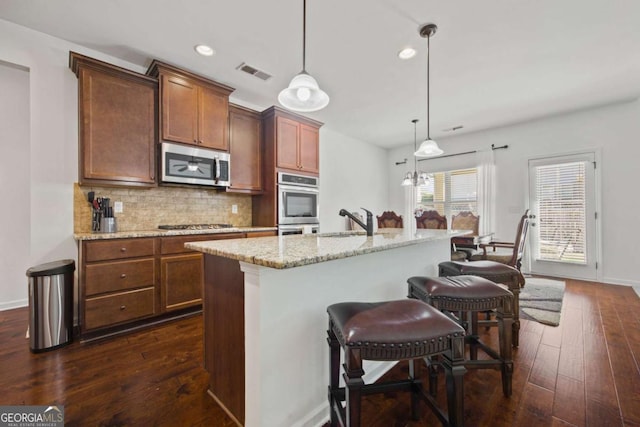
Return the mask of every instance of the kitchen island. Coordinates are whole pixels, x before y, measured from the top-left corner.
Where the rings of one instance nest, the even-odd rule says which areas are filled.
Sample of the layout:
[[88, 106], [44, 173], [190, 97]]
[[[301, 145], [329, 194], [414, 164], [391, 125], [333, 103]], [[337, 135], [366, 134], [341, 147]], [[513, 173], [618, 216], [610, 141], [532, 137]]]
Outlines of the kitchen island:
[[[210, 374], [210, 393], [241, 426], [319, 426], [328, 420], [328, 348], [326, 342], [327, 317], [326, 307], [333, 303], [347, 301], [378, 301], [407, 298], [407, 278], [416, 275], [437, 275], [437, 264], [450, 258], [450, 238], [466, 232], [439, 230], [383, 230], [370, 237], [353, 232], [312, 235], [300, 235], [186, 243], [185, 247], [205, 253], [205, 282], [204, 311], [205, 367]], [[391, 363], [365, 362], [365, 382], [374, 381], [391, 367]]]

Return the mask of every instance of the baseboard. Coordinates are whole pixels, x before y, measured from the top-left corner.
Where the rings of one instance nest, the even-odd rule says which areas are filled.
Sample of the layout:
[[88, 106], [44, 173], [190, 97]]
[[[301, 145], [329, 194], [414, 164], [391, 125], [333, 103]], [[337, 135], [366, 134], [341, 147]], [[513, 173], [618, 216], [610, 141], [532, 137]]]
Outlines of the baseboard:
[[20, 300], [5, 302], [0, 302], [0, 311], [3, 311], [18, 308], [24, 307], [28, 306], [28, 299], [22, 299], [24, 300]]
[[609, 284], [617, 285], [630, 286], [640, 286], [640, 281], [636, 280], [619, 279], [615, 278], [605, 277], [607, 278], [603, 278], [602, 283]]
[[210, 389], [207, 389], [207, 394], [209, 394], [213, 399], [223, 410], [232, 420], [239, 427], [243, 427], [243, 425], [235, 416], [217, 397]]

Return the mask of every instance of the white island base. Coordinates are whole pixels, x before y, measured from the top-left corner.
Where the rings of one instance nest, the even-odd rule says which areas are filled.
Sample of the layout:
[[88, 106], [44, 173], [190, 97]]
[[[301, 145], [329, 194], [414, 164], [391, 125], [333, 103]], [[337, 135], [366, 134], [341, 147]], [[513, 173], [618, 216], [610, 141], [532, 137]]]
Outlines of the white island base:
[[[205, 300], [204, 307], [205, 349], [205, 366], [211, 376], [210, 392], [240, 424], [250, 427], [320, 426], [330, 418], [327, 392], [329, 373], [329, 349], [326, 341], [328, 322], [326, 307], [334, 303], [349, 301], [371, 302], [407, 298], [407, 278], [417, 275], [437, 276], [437, 264], [450, 258], [450, 233], [442, 232], [435, 238], [414, 242], [408, 245], [290, 268], [273, 268], [211, 254], [211, 247], [201, 249], [205, 254]], [[392, 366], [392, 362], [365, 362], [365, 382], [373, 382]], [[229, 240], [215, 245], [231, 244]], [[361, 236], [365, 246], [368, 238]]]

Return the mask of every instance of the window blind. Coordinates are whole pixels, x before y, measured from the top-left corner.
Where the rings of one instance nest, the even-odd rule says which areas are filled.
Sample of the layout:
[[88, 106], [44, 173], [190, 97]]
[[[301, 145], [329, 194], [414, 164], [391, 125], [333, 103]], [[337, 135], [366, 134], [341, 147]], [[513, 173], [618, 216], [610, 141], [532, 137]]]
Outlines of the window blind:
[[444, 215], [450, 220], [451, 216], [463, 211], [470, 211], [477, 215], [477, 189], [478, 181], [477, 171], [474, 167], [473, 169], [467, 169], [433, 173], [429, 174], [429, 184], [416, 187], [417, 203], [416, 209], [429, 210], [435, 210]]
[[585, 238], [586, 222], [586, 201], [585, 162], [571, 162], [567, 163], [541, 166], [536, 167], [536, 179], [535, 183], [538, 201], [538, 215], [537, 222], [539, 237], [539, 242], [536, 259], [546, 261], [555, 261], [586, 264], [586, 242]]

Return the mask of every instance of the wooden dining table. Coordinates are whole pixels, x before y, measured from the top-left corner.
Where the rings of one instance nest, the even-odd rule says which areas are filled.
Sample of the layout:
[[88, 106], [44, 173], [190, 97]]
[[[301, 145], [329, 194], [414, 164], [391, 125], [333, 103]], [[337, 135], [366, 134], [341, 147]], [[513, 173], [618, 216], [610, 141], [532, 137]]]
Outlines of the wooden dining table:
[[451, 238], [451, 242], [454, 248], [469, 248], [478, 250], [481, 244], [485, 244], [490, 243], [494, 234], [493, 231], [489, 233], [485, 233], [481, 235], [477, 235], [469, 234], [460, 236], [456, 236]]

